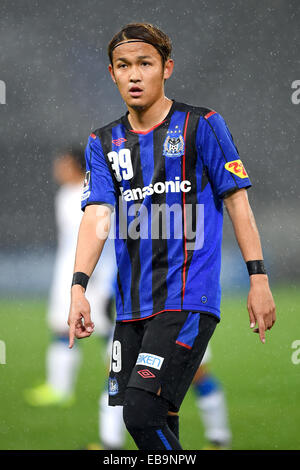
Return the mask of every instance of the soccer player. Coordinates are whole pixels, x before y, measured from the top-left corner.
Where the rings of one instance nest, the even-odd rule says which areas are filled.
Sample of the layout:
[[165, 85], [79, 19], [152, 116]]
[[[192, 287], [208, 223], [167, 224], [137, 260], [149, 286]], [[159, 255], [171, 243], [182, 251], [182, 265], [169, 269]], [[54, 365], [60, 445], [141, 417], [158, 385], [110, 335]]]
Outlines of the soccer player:
[[264, 344], [266, 331], [275, 323], [275, 308], [265, 268], [259, 235], [245, 190], [252, 186], [224, 120], [216, 111], [176, 102], [165, 97], [164, 84], [172, 75], [174, 63], [171, 57], [171, 43], [167, 35], [150, 24], [141, 23], [127, 25], [113, 37], [108, 47], [110, 75], [129, 111], [123, 117], [91, 133], [86, 150], [86, 183], [82, 197], [83, 218], [79, 230], [71, 292], [71, 303], [68, 323], [71, 349], [75, 339], [91, 336], [95, 326], [91, 319], [89, 303], [85, 295], [87, 284], [101, 254], [109, 229], [111, 211], [115, 210], [115, 247], [118, 269], [116, 295], [117, 316], [114, 335], [109, 383], [109, 405], [123, 405], [124, 422], [139, 449], [181, 449], [179, 438], [179, 408], [197, 370], [220, 317], [220, 278], [223, 201], [232, 221], [236, 237], [250, 276], [250, 287], [247, 304], [251, 326]]

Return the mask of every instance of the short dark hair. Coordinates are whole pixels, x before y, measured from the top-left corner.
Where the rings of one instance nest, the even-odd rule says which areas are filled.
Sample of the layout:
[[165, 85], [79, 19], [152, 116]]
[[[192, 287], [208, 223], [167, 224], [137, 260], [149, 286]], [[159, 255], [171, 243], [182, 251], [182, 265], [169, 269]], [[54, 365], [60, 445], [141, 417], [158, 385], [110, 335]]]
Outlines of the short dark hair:
[[108, 46], [108, 56], [112, 65], [112, 54], [115, 47], [120, 43], [126, 40], [138, 39], [145, 42], [150, 44], [157, 49], [162, 58], [163, 64], [170, 58], [172, 49], [172, 44], [170, 38], [163, 32], [159, 29], [153, 25], [149, 23], [132, 23], [125, 26], [117, 33], [113, 37]]
[[86, 168], [85, 155], [83, 147], [79, 145], [71, 145], [68, 147], [66, 147], [62, 149], [58, 152], [58, 158], [67, 157], [67, 156], [71, 157], [71, 158], [78, 167], [80, 171], [84, 172]]

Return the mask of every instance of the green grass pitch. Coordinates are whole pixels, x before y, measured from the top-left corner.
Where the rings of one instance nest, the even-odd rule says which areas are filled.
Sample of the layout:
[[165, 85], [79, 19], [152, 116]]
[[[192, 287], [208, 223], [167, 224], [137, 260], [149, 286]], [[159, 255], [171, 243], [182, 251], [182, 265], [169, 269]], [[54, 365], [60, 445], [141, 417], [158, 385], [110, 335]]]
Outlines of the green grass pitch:
[[[246, 294], [233, 297], [224, 296], [222, 303], [222, 321], [218, 326], [211, 343], [213, 354], [211, 369], [223, 384], [226, 394], [233, 437], [233, 449], [300, 449], [300, 410], [299, 401], [300, 379], [300, 365], [292, 363], [292, 342], [300, 339], [299, 315], [300, 295], [299, 286], [274, 288], [273, 292], [277, 308], [278, 319], [272, 331], [267, 333], [266, 344], [261, 344], [258, 336], [250, 330], [246, 305]], [[106, 377], [105, 346], [104, 341], [94, 337], [80, 342], [83, 352], [83, 360], [76, 388], [76, 402], [72, 407], [64, 409], [56, 407], [37, 409], [28, 407], [23, 400], [23, 390], [43, 381], [45, 351], [50, 339], [45, 320], [46, 303], [42, 301], [19, 300], [9, 301], [2, 300], [0, 308], [1, 325], [0, 336], [6, 347], [6, 364], [0, 364], [0, 449], [80, 449], [90, 442], [98, 442], [98, 400]], [[180, 432], [183, 449], [201, 449], [204, 444], [203, 429], [191, 389], [182, 404]], [[132, 440], [127, 436], [126, 449], [135, 449]]]

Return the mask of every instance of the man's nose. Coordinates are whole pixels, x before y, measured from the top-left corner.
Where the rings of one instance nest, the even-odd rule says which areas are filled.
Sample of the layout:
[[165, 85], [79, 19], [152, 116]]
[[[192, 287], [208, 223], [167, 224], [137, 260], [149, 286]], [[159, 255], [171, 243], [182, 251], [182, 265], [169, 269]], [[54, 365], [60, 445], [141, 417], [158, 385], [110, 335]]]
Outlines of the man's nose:
[[130, 79], [130, 81], [135, 82], [137, 82], [141, 80], [141, 76], [139, 68], [136, 66], [135, 66], [131, 68]]

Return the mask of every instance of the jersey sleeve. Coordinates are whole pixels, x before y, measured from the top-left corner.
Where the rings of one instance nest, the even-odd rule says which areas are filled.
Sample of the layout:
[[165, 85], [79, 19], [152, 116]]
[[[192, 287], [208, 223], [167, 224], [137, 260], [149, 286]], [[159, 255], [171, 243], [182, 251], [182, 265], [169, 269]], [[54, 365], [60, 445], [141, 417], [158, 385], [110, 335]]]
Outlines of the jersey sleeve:
[[203, 161], [205, 167], [214, 192], [219, 198], [224, 198], [233, 191], [238, 189], [251, 187], [251, 182], [241, 160], [237, 149], [235, 145], [231, 134], [224, 120], [221, 115], [212, 111], [205, 116], [201, 118], [199, 124], [197, 132], [197, 146], [202, 155]]
[[92, 133], [89, 137], [85, 152], [86, 168], [86, 172], [83, 190], [81, 198], [81, 208], [84, 212], [86, 205], [101, 204], [109, 205], [113, 209], [116, 203], [116, 192], [112, 177], [106, 162], [99, 137]]

